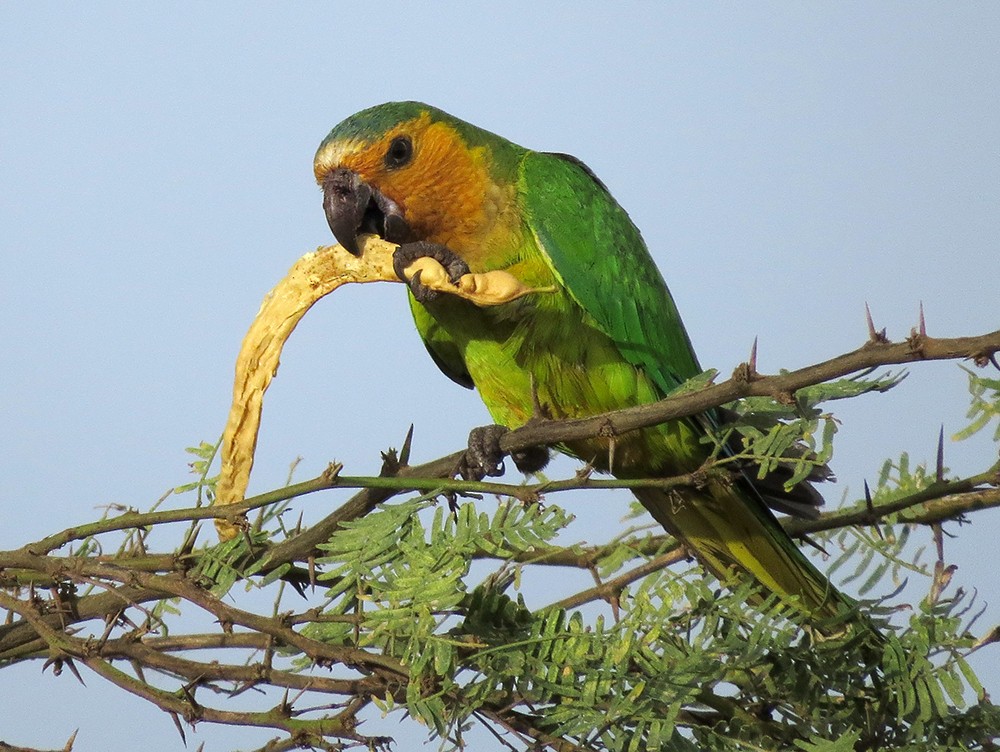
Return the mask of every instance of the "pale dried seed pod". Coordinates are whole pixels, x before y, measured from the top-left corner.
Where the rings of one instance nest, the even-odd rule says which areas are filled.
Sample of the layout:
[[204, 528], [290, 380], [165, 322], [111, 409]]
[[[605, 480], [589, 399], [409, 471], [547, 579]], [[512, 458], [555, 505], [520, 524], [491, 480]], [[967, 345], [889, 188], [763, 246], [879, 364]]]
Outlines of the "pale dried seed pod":
[[[244, 339], [236, 361], [232, 405], [222, 439], [220, 474], [216, 490], [216, 504], [232, 504], [244, 500], [254, 459], [265, 393], [278, 369], [282, 348], [301, 318], [320, 299], [344, 284], [384, 281], [400, 282], [393, 270], [392, 255], [398, 246], [374, 236], [360, 238], [361, 255], [355, 256], [339, 245], [322, 247], [301, 257], [265, 298]], [[433, 259], [423, 257], [406, 269], [408, 276], [420, 270], [422, 283], [440, 292], [457, 295], [482, 306], [497, 305], [533, 292], [549, 291], [526, 287], [509, 273], [500, 271], [464, 275], [457, 285], [453, 284], [442, 266]], [[228, 520], [218, 519], [216, 525], [220, 538], [226, 540], [235, 536], [239, 529]]]

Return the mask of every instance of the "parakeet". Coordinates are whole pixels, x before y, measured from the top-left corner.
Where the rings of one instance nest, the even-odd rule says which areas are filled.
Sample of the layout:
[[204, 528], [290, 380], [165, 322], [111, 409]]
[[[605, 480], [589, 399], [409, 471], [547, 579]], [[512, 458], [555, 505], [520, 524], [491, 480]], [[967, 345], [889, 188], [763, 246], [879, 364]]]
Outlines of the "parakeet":
[[[524, 425], [538, 411], [552, 419], [577, 418], [656, 401], [702, 370], [674, 302], [636, 226], [586, 164], [565, 154], [532, 151], [419, 102], [392, 102], [358, 112], [337, 125], [319, 146], [313, 166], [330, 228], [343, 247], [358, 253], [357, 234], [370, 231], [398, 244], [397, 272], [419, 255], [436, 257], [454, 280], [469, 271], [506, 270], [528, 286], [555, 290], [488, 307], [431, 291], [414, 278], [410, 285], [410, 304], [417, 329], [436, 365], [457, 384], [477, 389], [497, 426], [472, 434], [465, 473], [480, 477], [499, 472], [498, 441], [504, 430]], [[742, 574], [794, 604], [807, 618], [819, 621], [843, 614], [850, 601], [838, 593], [789, 538], [769, 508], [814, 513], [819, 496], [807, 483], [786, 492], [779, 479], [761, 482], [734, 472], [732, 479], [712, 476], [700, 487], [636, 490], [634, 494], [664, 528], [682, 541], [712, 573], [727, 582]], [[620, 478], [665, 477], [697, 470], [709, 455], [710, 447], [700, 439], [721, 417], [714, 412], [616, 436], [612, 452], [606, 436], [571, 442], [557, 448]], [[546, 459], [548, 449], [513, 458], [522, 470], [538, 469]]]

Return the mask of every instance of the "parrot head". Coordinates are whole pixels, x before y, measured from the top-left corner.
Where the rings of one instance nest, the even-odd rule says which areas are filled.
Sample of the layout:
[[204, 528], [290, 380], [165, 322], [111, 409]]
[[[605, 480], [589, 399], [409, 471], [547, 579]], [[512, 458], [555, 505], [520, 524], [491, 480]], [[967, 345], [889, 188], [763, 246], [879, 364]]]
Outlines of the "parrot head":
[[391, 242], [427, 241], [447, 245], [460, 254], [463, 248], [473, 248], [489, 230], [511, 193], [512, 179], [505, 190], [498, 169], [498, 155], [520, 148], [432, 107], [418, 102], [391, 102], [360, 111], [338, 124], [318, 147], [314, 162], [314, 173], [323, 193], [323, 204], [328, 223], [339, 244], [354, 254], [359, 255], [358, 233], [374, 233]]

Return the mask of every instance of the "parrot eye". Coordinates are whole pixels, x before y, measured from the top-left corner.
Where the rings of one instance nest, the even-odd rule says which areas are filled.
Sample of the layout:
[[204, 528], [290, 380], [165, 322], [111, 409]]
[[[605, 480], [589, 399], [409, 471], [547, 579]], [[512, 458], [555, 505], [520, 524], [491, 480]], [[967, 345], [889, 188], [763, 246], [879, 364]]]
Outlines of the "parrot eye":
[[413, 152], [413, 146], [410, 138], [406, 136], [397, 136], [391, 142], [385, 155], [384, 160], [386, 167], [390, 169], [396, 169], [404, 166], [411, 160]]

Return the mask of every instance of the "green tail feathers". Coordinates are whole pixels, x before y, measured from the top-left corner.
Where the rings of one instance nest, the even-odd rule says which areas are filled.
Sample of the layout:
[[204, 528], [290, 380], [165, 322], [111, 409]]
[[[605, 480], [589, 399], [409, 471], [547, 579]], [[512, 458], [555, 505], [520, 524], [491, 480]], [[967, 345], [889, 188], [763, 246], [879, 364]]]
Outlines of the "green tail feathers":
[[745, 498], [745, 492], [733, 484], [714, 478], [698, 489], [692, 488], [668, 491], [657, 489], [635, 489], [635, 495], [656, 520], [686, 545], [709, 570], [725, 583], [735, 576], [749, 576], [769, 592], [776, 594], [795, 608], [813, 625], [825, 632], [823, 622], [836, 622], [839, 626], [835, 631], [843, 631], [845, 617], [856, 611], [856, 604], [837, 590], [811, 563], [787, 534], [770, 511], [761, 502]]

